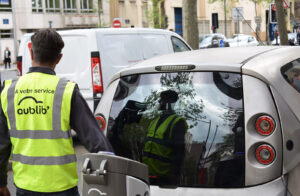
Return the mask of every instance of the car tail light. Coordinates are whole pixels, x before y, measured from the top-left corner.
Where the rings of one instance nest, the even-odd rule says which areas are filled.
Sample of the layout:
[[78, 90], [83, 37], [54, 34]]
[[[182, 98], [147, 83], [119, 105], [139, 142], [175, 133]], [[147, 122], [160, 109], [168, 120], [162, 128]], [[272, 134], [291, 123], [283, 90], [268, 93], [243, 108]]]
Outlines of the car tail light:
[[265, 136], [269, 135], [274, 132], [275, 127], [275, 123], [273, 119], [271, 117], [267, 116], [260, 116], [256, 121], [256, 129], [259, 133], [260, 134]]
[[99, 52], [92, 52], [91, 57], [91, 68], [92, 74], [93, 92], [96, 93], [103, 93], [103, 82], [102, 75], [101, 64]]
[[257, 159], [259, 163], [266, 165], [271, 164], [274, 160], [275, 156], [275, 152], [273, 148], [270, 145], [264, 144], [259, 146], [258, 147], [256, 150], [256, 159]]
[[104, 131], [105, 129], [106, 123], [105, 118], [101, 115], [96, 115], [95, 117], [98, 124], [101, 130]]
[[22, 56], [18, 56], [17, 59], [17, 67], [19, 74], [19, 76], [22, 76]]

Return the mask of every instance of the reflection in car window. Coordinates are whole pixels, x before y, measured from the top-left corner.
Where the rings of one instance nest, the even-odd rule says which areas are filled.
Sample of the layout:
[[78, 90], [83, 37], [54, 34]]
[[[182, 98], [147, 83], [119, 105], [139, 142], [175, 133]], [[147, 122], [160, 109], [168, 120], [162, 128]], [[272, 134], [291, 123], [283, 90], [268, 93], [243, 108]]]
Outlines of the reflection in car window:
[[181, 72], [177, 73], [165, 73], [147, 74], [122, 77], [119, 82], [110, 113], [107, 136], [115, 149], [116, 154], [145, 163], [149, 168], [149, 178], [152, 185], [184, 187], [243, 187], [245, 175], [244, 120], [241, 78], [240, 74], [220, 72]]
[[189, 49], [188, 46], [183, 42], [179, 39], [173, 36], [171, 38], [174, 52], [177, 52], [190, 51], [190, 47]]
[[295, 60], [282, 67], [281, 70], [283, 76], [289, 84], [293, 87], [300, 93], [300, 59], [296, 59], [298, 60]]

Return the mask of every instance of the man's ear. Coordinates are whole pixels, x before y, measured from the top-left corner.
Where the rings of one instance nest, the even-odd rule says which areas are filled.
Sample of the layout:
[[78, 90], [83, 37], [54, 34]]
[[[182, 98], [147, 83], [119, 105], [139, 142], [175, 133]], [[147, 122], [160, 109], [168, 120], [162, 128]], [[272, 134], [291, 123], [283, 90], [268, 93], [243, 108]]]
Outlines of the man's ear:
[[32, 51], [31, 47], [29, 51], [30, 51], [31, 60], [33, 61], [34, 59], [33, 49]]
[[63, 55], [64, 54], [60, 54], [55, 63], [55, 65], [59, 63]]

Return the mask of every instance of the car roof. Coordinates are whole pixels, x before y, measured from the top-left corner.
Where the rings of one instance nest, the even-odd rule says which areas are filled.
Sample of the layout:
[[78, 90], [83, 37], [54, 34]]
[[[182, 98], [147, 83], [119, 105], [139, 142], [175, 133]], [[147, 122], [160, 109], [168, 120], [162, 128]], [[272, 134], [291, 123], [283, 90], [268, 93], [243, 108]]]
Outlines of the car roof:
[[281, 48], [277, 46], [273, 47], [265, 47], [237, 47], [229, 48], [231, 47], [223, 48], [213, 48], [197, 50], [192, 51], [188, 52], [179, 52], [181, 53], [163, 55], [146, 60], [121, 71], [116, 77], [133, 74], [140, 73], [156, 72], [155, 69], [156, 66], [167, 65], [194, 65], [196, 66], [195, 70], [209, 70], [213, 71], [215, 70], [237, 72], [241, 72], [241, 67], [245, 62], [254, 57], [260, 54], [276, 49]]
[[284, 65], [296, 59], [300, 58], [300, 47], [284, 46], [256, 46], [252, 47], [243, 47], [211, 48], [171, 54], [163, 55], [146, 60], [131, 66], [122, 70], [113, 76], [112, 81], [122, 76], [143, 73], [150, 73], [157, 72], [154, 67], [168, 65], [195, 65], [195, 69], [192, 71], [218, 71], [241, 72], [245, 74], [251, 75], [261, 79], [268, 83], [274, 82], [274, 76], [270, 75], [270, 72], [280, 72], [280, 68]]
[[67, 30], [59, 31], [57, 32], [64, 33], [76, 33], [93, 31], [101, 33], [122, 33], [151, 33], [168, 34], [173, 34], [171, 35], [179, 36], [178, 34], [172, 31], [160, 29], [148, 28], [93, 28], [91, 29], [79, 29]]
[[[274, 91], [275, 91], [285, 99], [290, 108], [295, 108], [292, 110], [296, 111], [300, 108], [300, 104], [299, 100], [300, 94], [286, 81], [281, 72], [281, 68], [291, 62], [297, 59], [300, 59], [300, 47], [290, 46], [256, 46], [254, 47], [243, 47], [202, 49], [174, 54], [170, 54], [152, 58], [139, 63], [123, 70], [113, 76], [112, 81], [122, 76], [144, 73], [148, 73], [163, 72], [156, 69], [158, 66], [177, 65], [192, 65], [196, 67], [192, 71], [223, 71], [239, 73], [257, 78], [265, 82]], [[295, 114], [300, 120], [300, 113], [295, 112]]]
[[[106, 34], [107, 33], [111, 34], [128, 33], [142, 33], [161, 34], [170, 34], [171, 36], [180, 37], [178, 34], [172, 31], [162, 29], [146, 28], [93, 28], [89, 29], [80, 29], [62, 30], [58, 30], [56, 31], [62, 35], [77, 34], [91, 34], [95, 32], [100, 33]], [[35, 33], [27, 33], [23, 36], [25, 37], [29, 37]]]

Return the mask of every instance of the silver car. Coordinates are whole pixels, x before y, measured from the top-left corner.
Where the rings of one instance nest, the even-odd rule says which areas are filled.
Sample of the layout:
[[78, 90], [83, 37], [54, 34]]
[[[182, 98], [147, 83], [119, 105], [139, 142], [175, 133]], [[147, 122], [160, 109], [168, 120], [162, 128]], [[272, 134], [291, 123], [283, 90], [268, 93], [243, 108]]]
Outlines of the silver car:
[[[270, 196], [300, 195], [299, 177], [300, 173], [300, 47], [266, 47], [229, 48], [192, 51], [152, 58], [120, 72], [113, 77], [95, 112], [96, 117], [99, 121], [101, 127], [112, 144], [116, 154], [148, 164], [149, 168], [149, 179], [151, 183], [151, 196], [157, 196], [161, 195], [168, 196], [179, 195], [198, 196], [202, 195], [219, 196], [263, 195]], [[173, 122], [165, 125], [164, 132], [159, 131], [161, 125], [158, 119], [162, 119], [164, 114], [171, 114], [177, 116], [181, 124]], [[145, 157], [150, 156], [152, 161], [145, 162]], [[150, 147], [145, 145], [149, 140], [153, 143]], [[166, 164], [164, 168], [159, 168], [165, 160]], [[151, 126], [152, 134], [150, 139], [149, 132]], [[162, 107], [162, 103], [166, 103], [166, 107]]]

